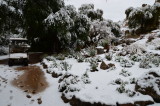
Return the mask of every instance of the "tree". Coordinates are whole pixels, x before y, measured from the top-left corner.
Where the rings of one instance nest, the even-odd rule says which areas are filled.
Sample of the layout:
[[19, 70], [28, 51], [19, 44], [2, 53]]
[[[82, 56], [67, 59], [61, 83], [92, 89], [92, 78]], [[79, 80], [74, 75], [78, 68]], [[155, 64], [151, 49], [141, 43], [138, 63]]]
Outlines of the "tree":
[[[53, 51], [53, 50], [55, 46], [58, 42], [56, 37], [54, 36], [58, 33], [51, 30], [47, 30], [44, 28], [46, 28], [44, 24], [44, 20], [50, 13], [54, 13], [58, 11], [59, 10], [64, 6], [64, 1], [62, 0], [38, 0], [40, 1], [34, 0], [27, 0], [24, 7], [23, 11], [24, 15], [25, 25], [26, 35], [32, 44], [32, 50], [40, 51], [44, 51], [49, 52]], [[58, 47], [57, 45], [56, 47]]]
[[132, 8], [132, 7], [127, 9], [125, 13], [126, 13], [126, 19], [128, 20], [128, 24], [130, 28], [134, 28], [138, 34], [140, 33], [144, 33], [148, 31], [154, 30], [154, 29], [158, 28], [159, 24], [160, 8], [160, 7], [159, 3], [155, 3], [153, 6], [147, 5], [143, 5], [143, 7], [139, 8]]
[[94, 4], [82, 4], [84, 5], [80, 5], [82, 6], [78, 9], [80, 14], [83, 14], [88, 16], [91, 20], [95, 20], [100, 19], [98, 20], [103, 20], [103, 16], [102, 18], [103, 14], [103, 10], [100, 9], [94, 10]]

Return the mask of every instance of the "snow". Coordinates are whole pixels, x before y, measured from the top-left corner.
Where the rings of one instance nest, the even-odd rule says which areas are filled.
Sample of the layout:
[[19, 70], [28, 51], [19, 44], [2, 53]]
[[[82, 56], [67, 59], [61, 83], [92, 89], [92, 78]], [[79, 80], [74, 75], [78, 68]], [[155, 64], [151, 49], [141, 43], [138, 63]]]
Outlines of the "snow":
[[[69, 106], [69, 104], [65, 104], [61, 99], [61, 95], [58, 91], [58, 79], [53, 79], [50, 75], [46, 74], [45, 77], [46, 77], [48, 82], [49, 82], [49, 87], [43, 92], [39, 93], [35, 95], [30, 95], [33, 97], [31, 98], [35, 100], [36, 101], [32, 101], [26, 97], [27, 94], [21, 90], [13, 86], [11, 82], [15, 79], [13, 78], [17, 78], [17, 76], [23, 74], [23, 72], [20, 72], [13, 69], [17, 67], [18, 66], [10, 67], [9, 67], [5, 65], [0, 65], [0, 70], [1, 68], [0, 75], [0, 82], [1, 86], [0, 87], [0, 105], [3, 106], [11, 105], [12, 106], [39, 106], [39, 105], [36, 100], [37, 100], [37, 98], [41, 97], [42, 101], [42, 105], [45, 106]], [[3, 78], [7, 79], [7, 83], [3, 83], [2, 80], [3, 82], [2, 78]], [[37, 65], [39, 66], [38, 63]]]
[[141, 7], [142, 4], [148, 4], [153, 5], [155, 1], [156, 0], [65, 0], [66, 5], [67, 4], [71, 4], [75, 6], [77, 8], [78, 8], [83, 4], [88, 3], [92, 3], [94, 4], [96, 9], [102, 9], [104, 12], [104, 18], [113, 20], [113, 21], [117, 22], [117, 21], [125, 19], [125, 10], [130, 7]]
[[[44, 91], [39, 93], [35, 95], [31, 95], [34, 100], [40, 97], [42, 98], [42, 105], [47, 106], [71, 106], [68, 104], [64, 103], [61, 97], [62, 92], [59, 92], [60, 88], [63, 88], [63, 86], [67, 86], [66, 92], [63, 92], [68, 99], [74, 96], [82, 101], [93, 103], [98, 103], [99, 102], [103, 104], [114, 105], [118, 102], [120, 104], [129, 103], [133, 103], [136, 101], [149, 101], [147, 100], [153, 101], [150, 95], [144, 95], [140, 93], [135, 91], [135, 84], [130, 83], [131, 79], [135, 78], [135, 80], [139, 80], [147, 73], [151, 70], [159, 70], [159, 67], [151, 67], [148, 69], [138, 67], [141, 61], [135, 61], [133, 65], [131, 59], [130, 61], [130, 56], [121, 56], [119, 61], [115, 61], [119, 56], [117, 55], [118, 51], [113, 51], [111, 48], [110, 52], [113, 56], [112, 60], [110, 61], [105, 58], [105, 54], [95, 56], [91, 59], [101, 58], [107, 64], [111, 63], [115, 65], [115, 69], [102, 70], [100, 67], [101, 62], [98, 62], [98, 71], [94, 72], [91, 72], [89, 60], [92, 58], [87, 58], [88, 60], [84, 60], [84, 62], [78, 63], [77, 59], [66, 57], [65, 56], [65, 60], [56, 60], [56, 57], [52, 56], [47, 57], [42, 61], [48, 66], [47, 70], [51, 73], [54, 72], [63, 75], [58, 78], [54, 78], [49, 74], [46, 73], [46, 69], [42, 69], [44, 70], [46, 79], [50, 86]], [[13, 106], [40, 106], [36, 101], [32, 102], [31, 99], [28, 99], [23, 91], [13, 86], [11, 83], [17, 76], [24, 73], [21, 71], [14, 71], [17, 66], [11, 67], [4, 65], [0, 65], [0, 80], [6, 78], [8, 83], [4, 83], [1, 80], [0, 93], [0, 105], [4, 106], [10, 104]], [[148, 34], [142, 39], [136, 39], [136, 42], [130, 45], [134, 47], [130, 47], [131, 51], [134, 51], [135, 54], [139, 53], [140, 55], [135, 56], [140, 56], [139, 58], [147, 56], [147, 55], [142, 54], [138, 49], [135, 53], [134, 49], [145, 48], [146, 52], [154, 51], [160, 53], [159, 51], [154, 49], [159, 43], [160, 38], [157, 38], [151, 42], [147, 42], [148, 37], [153, 34], [159, 33], [159, 30], [152, 32]], [[115, 81], [119, 79], [124, 83], [125, 83], [124, 87], [125, 91], [123, 93], [119, 93], [117, 89], [123, 85], [121, 84], [116, 84]], [[144, 86], [151, 84], [153, 85], [155, 79], [145, 82], [141, 81], [140, 84]], [[63, 65], [60, 63], [65, 62], [71, 67], [67, 69], [69, 71], [62, 70]], [[123, 61], [127, 61], [132, 64], [128, 67], [125, 67]], [[63, 79], [66, 74], [71, 76], [63, 80], [59, 84], [59, 79]], [[131, 92], [136, 92], [132, 97], [129, 96], [130, 94], [126, 92], [127, 90]], [[7, 56], [0, 56], [0, 61], [9, 57]], [[122, 44], [116, 47], [123, 51]], [[39, 63], [34, 65], [36, 65], [42, 68], [42, 65]], [[158, 94], [159, 94], [158, 88], [155, 88]], [[155, 104], [153, 106], [157, 106], [160, 104]], [[87, 76], [86, 78], [85, 73]]]
[[27, 58], [28, 57], [27, 53], [13, 53], [8, 56], [13, 59], [14, 59]]
[[26, 41], [28, 39], [24, 38], [10, 38], [10, 40], [25, 40]]

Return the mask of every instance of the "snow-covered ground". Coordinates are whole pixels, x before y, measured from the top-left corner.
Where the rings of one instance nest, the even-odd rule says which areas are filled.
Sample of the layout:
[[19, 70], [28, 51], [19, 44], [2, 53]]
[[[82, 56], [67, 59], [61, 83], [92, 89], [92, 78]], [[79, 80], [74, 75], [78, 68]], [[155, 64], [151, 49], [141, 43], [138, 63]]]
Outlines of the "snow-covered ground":
[[[28, 98], [26, 97], [27, 93], [26, 93], [22, 90], [12, 85], [13, 80], [18, 77], [18, 76], [24, 74], [22, 73], [24, 72], [15, 70], [16, 67], [18, 67], [19, 66], [10, 67], [7, 66], [9, 65], [0, 65], [0, 106], [39, 106], [38, 102], [37, 104], [37, 99], [40, 98], [41, 98], [42, 102], [42, 106], [69, 106], [69, 104], [65, 104], [61, 99], [61, 95], [58, 91], [58, 79], [53, 79], [50, 75], [46, 74], [45, 75], [46, 78], [48, 83], [49, 83], [49, 87], [43, 92], [37, 93], [39, 94], [34, 95], [28, 94], [31, 95], [31, 98]], [[0, 56], [0, 59], [5, 59], [3, 58], [5, 57], [1, 58]], [[37, 65], [39, 66], [38, 63]]]
[[[135, 82], [133, 85], [130, 81], [133, 79], [137, 80], [142, 77], [146, 73], [152, 71], [150, 70], [154, 70], [160, 74], [159, 65], [160, 67], [160, 60], [158, 60], [158, 62], [159, 66], [153, 66], [149, 68], [140, 68], [140, 64], [142, 60], [138, 62], [133, 61], [127, 56], [117, 56], [117, 52], [113, 51], [113, 59], [110, 61], [106, 59], [104, 54], [98, 56], [93, 58], [95, 58], [100, 57], [104, 62], [108, 64], [110, 63], [115, 64], [115, 69], [102, 70], [100, 67], [101, 62], [99, 62], [98, 68], [98, 72], [91, 72], [90, 66], [91, 65], [87, 62], [78, 63], [76, 59], [70, 58], [66, 58], [65, 60], [68, 64], [72, 65], [71, 69], [68, 69], [68, 71], [62, 71], [61, 67], [60, 60], [52, 61], [56, 58], [52, 57], [48, 57], [48, 59], [44, 59], [44, 63], [48, 64], [48, 69], [50, 73], [54, 72], [57, 73], [61, 72], [62, 76], [63, 77], [59, 77], [64, 80], [59, 84], [59, 88], [60, 90], [66, 87], [66, 88], [63, 92], [66, 98], [70, 99], [74, 96], [84, 102], [97, 103], [101, 102], [99, 103], [110, 105], [116, 105], [117, 102], [121, 104], [129, 103], [133, 103], [137, 101], [153, 101], [152, 97], [148, 95], [144, 95], [136, 91], [135, 90]], [[143, 39], [140, 39], [135, 42], [126, 48], [124, 46], [124, 50], [127, 51], [142, 55], [140, 58], [147, 58], [147, 55], [143, 56], [145, 54], [141, 54], [143, 50], [147, 52], [148, 53], [154, 53], [160, 54], [160, 50], [155, 50], [155, 47], [159, 46], [160, 39], [158, 38], [155, 39], [150, 42], [147, 41], [149, 36], [153, 35], [154, 34], [156, 35], [156, 33], [151, 33], [146, 35]], [[117, 89], [122, 85], [120, 84], [115, 84], [116, 79], [117, 80], [120, 78], [123, 83], [126, 83], [124, 87], [125, 89], [129, 91], [129, 93], [125, 92], [121, 93], [119, 93]], [[117, 47], [122, 50], [119, 51], [123, 51], [123, 46], [117, 46]], [[130, 93], [133, 93], [134, 91], [135, 95], [131, 96], [130, 97]], [[87, 73], [88, 77], [86, 77], [82, 76], [86, 73]], [[118, 58], [123, 60], [118, 61], [117, 62]], [[68, 77], [64, 77], [67, 75], [72, 75]], [[160, 105], [160, 104], [153, 104], [156, 106]], [[55, 63], [59, 65], [55, 67]], [[89, 83], [85, 83], [85, 81], [89, 81]], [[122, 70], [124, 70], [127, 72], [122, 72]], [[121, 61], [125, 61], [124, 63]]]
[[[121, 104], [129, 103], [133, 103], [136, 101], [153, 101], [152, 97], [148, 95], [144, 95], [139, 92], [135, 91], [135, 84], [131, 83], [131, 79], [135, 78], [137, 80], [152, 70], [153, 70], [160, 74], [159, 65], [158, 67], [152, 64], [150, 68], [144, 69], [146, 68], [140, 68], [140, 62], [133, 62], [128, 56], [124, 56], [120, 57], [116, 54], [124, 50], [129, 52], [133, 52], [133, 53], [137, 52], [137, 54], [144, 50], [148, 53], [150, 52], [160, 54], [160, 51], [155, 49], [155, 48], [159, 46], [160, 39], [158, 36], [159, 30], [153, 32], [148, 34], [142, 39], [135, 39], [136, 41], [129, 46], [129, 48], [122, 47], [122, 45], [116, 46], [121, 50], [117, 51], [113, 51], [111, 48], [111, 53], [113, 53], [113, 57], [111, 61], [107, 60], [105, 54], [98, 55], [93, 58], [98, 58], [108, 64], [110, 63], [115, 64], [115, 69], [102, 70], [100, 67], [101, 62], [100, 61], [96, 72], [91, 72], [90, 65], [90, 58], [86, 58], [84, 62], [79, 63], [76, 58], [65, 58], [65, 60], [58, 60], [54, 57], [48, 57], [42, 61], [49, 67], [46, 69], [43, 69], [40, 63], [34, 65], [41, 67], [45, 75], [47, 81], [50, 85], [44, 91], [37, 94], [30, 94], [31, 98], [26, 97], [27, 93], [17, 87], [13, 86], [12, 81], [20, 75], [24, 73], [23, 71], [16, 71], [15, 68], [20, 66], [9, 67], [6, 65], [0, 65], [0, 106], [40, 106], [38, 105], [47, 106], [70, 106], [69, 102], [65, 104], [61, 98], [62, 93], [69, 99], [74, 96], [84, 102], [96, 103], [100, 102], [100, 103], [112, 105], [116, 105], [117, 102]], [[58, 78], [54, 78], [51, 76], [52, 72], [54, 72], [63, 75]], [[117, 89], [121, 87], [123, 85], [126, 91], [120, 94]], [[155, 35], [156, 39], [154, 39], [150, 42], [147, 41], [149, 36]], [[58, 91], [63, 87], [67, 85], [66, 93], [65, 91], [61, 92]], [[37, 101], [38, 97], [42, 99], [42, 104], [38, 104]], [[66, 70], [63, 66], [68, 64], [72, 66]], [[9, 57], [7, 56], [0, 56], [0, 61]], [[115, 82], [117, 80], [123, 84], [116, 84]], [[160, 104], [156, 103], [152, 106], [159, 106]], [[65, 75], [72, 75], [66, 78]], [[47, 73], [47, 69], [49, 71], [50, 74]], [[143, 54], [142, 57], [146, 57]], [[125, 71], [126, 72], [122, 72], [122, 70]], [[58, 79], [62, 79], [61, 81]], [[133, 95], [131, 94], [136, 93]]]
[[142, 4], [148, 4], [153, 5], [155, 1], [156, 0], [65, 0], [65, 3], [68, 4], [74, 5], [77, 9], [78, 8], [83, 4], [87, 3], [91, 3], [94, 4], [96, 9], [102, 9], [104, 12], [104, 18], [109, 19], [110, 19], [116, 22], [125, 19], [125, 10], [130, 7], [132, 6], [133, 7], [141, 7]]

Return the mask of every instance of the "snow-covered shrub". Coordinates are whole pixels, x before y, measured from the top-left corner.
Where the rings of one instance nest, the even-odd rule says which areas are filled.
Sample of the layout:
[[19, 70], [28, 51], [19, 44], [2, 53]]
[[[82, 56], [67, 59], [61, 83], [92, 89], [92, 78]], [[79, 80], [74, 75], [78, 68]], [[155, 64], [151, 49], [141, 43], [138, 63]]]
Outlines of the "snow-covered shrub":
[[121, 36], [121, 32], [120, 27], [118, 24], [113, 22], [114, 21], [109, 20], [105, 20], [101, 21], [99, 20], [95, 20], [91, 22], [91, 27], [90, 31], [91, 41], [95, 43], [99, 43], [98, 45], [100, 45], [100, 39], [101, 40], [105, 39], [103, 40], [107, 41], [108, 39], [108, 42], [103, 42], [106, 43], [108, 43], [109, 44], [111, 40], [111, 38], [117, 37]]
[[139, 67], [141, 68], [145, 68], [146, 69], [154, 67], [154, 66], [159, 67], [160, 65], [160, 57], [158, 56], [154, 56], [154, 54], [149, 54], [151, 53], [147, 54], [146, 54], [140, 62]]
[[96, 48], [93, 46], [89, 47], [86, 49], [86, 51], [88, 55], [89, 56], [93, 57], [94, 56], [97, 54]]
[[148, 69], [152, 67], [150, 63], [150, 62], [149, 58], [143, 58], [140, 63], [139, 66], [141, 68], [143, 68]]
[[120, 87], [119, 86], [116, 90], [120, 93], [125, 93], [125, 84], [121, 84]]
[[110, 61], [112, 60], [113, 54], [110, 52], [105, 54], [105, 58]]
[[42, 62], [46, 64], [48, 64], [49, 62], [48, 68], [57, 68], [58, 67], [58, 63], [57, 63], [55, 58], [52, 56], [48, 56], [44, 58]]
[[90, 25], [90, 19], [85, 15], [80, 13], [79, 15], [77, 12], [75, 7], [71, 5], [69, 5], [62, 8], [58, 11], [55, 13], [51, 13], [45, 20], [46, 26], [47, 24], [48, 29], [52, 29], [52, 30], [57, 32], [57, 37], [59, 41], [61, 44], [61, 46], [66, 48], [71, 47], [76, 50], [79, 49], [81, 49], [89, 39], [89, 35]]
[[111, 42], [110, 39], [101, 39], [98, 41], [98, 45], [104, 47], [107, 45], [110, 45]]
[[120, 61], [120, 65], [123, 67], [132, 67], [134, 64], [134, 62], [129, 60], [130, 59], [124, 59], [124, 58]]
[[83, 84], [90, 84], [91, 82], [89, 78], [89, 76], [87, 72], [87, 71], [81, 76], [81, 80], [85, 83]]
[[9, 53], [9, 48], [4, 46], [0, 46], [0, 55], [5, 55]]
[[80, 8], [78, 9], [79, 11], [79, 13], [87, 15], [91, 20], [95, 20], [99, 19], [102, 20], [103, 19], [102, 14], [103, 16], [103, 10], [97, 9], [98, 10], [94, 10], [94, 4], [82, 4]]
[[133, 97], [136, 93], [136, 92], [128, 89], [128, 90], [125, 91], [125, 94], [126, 92], [129, 97]]
[[81, 86], [79, 85], [80, 83], [80, 78], [77, 76], [72, 75], [68, 74], [63, 75], [60, 79], [59, 82], [60, 83], [58, 88], [60, 92], [64, 92], [67, 93], [71, 92], [80, 91], [81, 87], [80, 89]]
[[95, 60], [98, 62], [102, 62], [103, 59], [99, 56], [98, 56], [94, 58], [96, 59]]
[[115, 59], [116, 62], [121, 62], [123, 59], [123, 57], [121, 56], [116, 56]]
[[127, 84], [123, 83], [119, 85], [121, 86], [116, 89], [119, 93], [126, 93], [129, 97], [133, 97], [136, 93], [136, 92], [129, 89], [126, 89], [125, 86]]
[[129, 57], [132, 61], [137, 62], [141, 61], [142, 60], [142, 56], [139, 54], [133, 54], [135, 55], [130, 55]]
[[126, 77], [131, 76], [131, 73], [126, 70], [127, 69], [122, 69], [120, 73], [118, 74], [123, 76]]
[[122, 56], [116, 56], [115, 59], [116, 62], [120, 62], [120, 65], [123, 67], [132, 67], [134, 64], [135, 63], [127, 58], [123, 58]]
[[72, 65], [68, 64], [69, 63], [65, 61], [60, 63], [61, 70], [63, 70], [67, 71], [71, 69], [72, 67]]
[[89, 60], [91, 71], [97, 71], [98, 63], [95, 59], [91, 59]]
[[58, 54], [56, 57], [57, 60], [64, 60], [65, 58], [66, 57], [62, 54]]
[[70, 45], [72, 36], [71, 31], [72, 27], [74, 27], [74, 17], [75, 17], [77, 13], [75, 7], [70, 5], [68, 6], [67, 6], [63, 8], [62, 8], [54, 14], [55, 13], [51, 13], [45, 20], [45, 21], [48, 26], [48, 27], [52, 27], [53, 30], [57, 30], [57, 36], [59, 40], [62, 44], [62, 46], [69, 45]]
[[86, 84], [90, 84], [91, 82], [89, 79], [89, 77], [87, 73], [84, 73], [81, 77], [74, 75], [72, 75], [67, 73], [63, 75], [59, 80], [59, 88], [58, 86], [59, 92], [63, 92], [63, 93], [67, 99], [72, 99], [72, 98], [76, 92], [79, 92], [82, 88], [83, 90]]
[[130, 78], [129, 80], [130, 84], [135, 84], [137, 82], [136, 78]]
[[148, 38], [147, 42], [150, 42], [156, 38], [152, 35], [151, 34]]
[[84, 62], [85, 58], [80, 52], [78, 53], [77, 54], [77, 61], [80, 62]]
[[128, 20], [128, 24], [130, 28], [135, 28], [137, 30], [136, 33], [145, 33], [146, 31], [150, 31], [155, 29], [157, 28], [159, 24], [159, 20], [158, 18], [160, 15], [160, 7], [159, 3], [155, 3], [153, 6], [147, 5], [145, 5], [140, 8], [133, 8], [131, 7], [127, 9], [125, 13], [126, 13], [126, 19]]
[[126, 81], [124, 81], [120, 78], [117, 79], [112, 81], [111, 84], [116, 85], [118, 85], [125, 84], [125, 85], [129, 83]]
[[146, 52], [146, 50], [145, 46], [137, 43], [133, 43], [133, 44], [127, 46], [122, 49], [122, 53], [123, 51], [127, 54], [132, 54], [130, 55], [137, 54], [141, 54], [145, 52]]

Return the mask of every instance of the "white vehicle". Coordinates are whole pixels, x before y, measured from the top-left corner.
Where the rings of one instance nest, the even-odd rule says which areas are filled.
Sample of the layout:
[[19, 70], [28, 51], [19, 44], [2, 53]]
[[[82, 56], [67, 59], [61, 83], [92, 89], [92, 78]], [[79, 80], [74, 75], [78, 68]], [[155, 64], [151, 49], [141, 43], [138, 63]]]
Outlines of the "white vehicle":
[[28, 66], [29, 58], [28, 54], [28, 50], [30, 47], [27, 43], [27, 39], [25, 38], [10, 38], [9, 49], [9, 56], [8, 65], [11, 66], [15, 64], [16, 63], [21, 63], [25, 65], [26, 66]]

